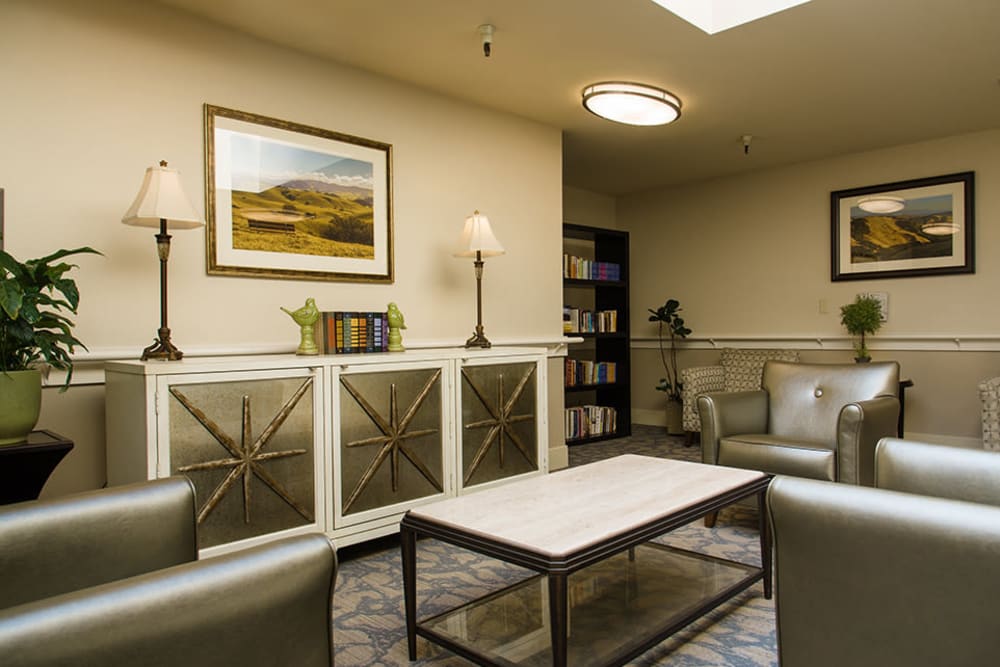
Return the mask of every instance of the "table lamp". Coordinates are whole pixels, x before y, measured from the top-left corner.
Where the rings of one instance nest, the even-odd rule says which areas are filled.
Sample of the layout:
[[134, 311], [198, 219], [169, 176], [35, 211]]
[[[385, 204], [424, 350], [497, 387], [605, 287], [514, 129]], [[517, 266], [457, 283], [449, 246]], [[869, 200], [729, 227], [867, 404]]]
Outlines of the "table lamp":
[[169, 229], [190, 229], [203, 226], [204, 222], [183, 190], [177, 170], [167, 168], [167, 161], [160, 161], [159, 165], [147, 168], [140, 190], [131, 206], [122, 218], [122, 222], [128, 225], [159, 228], [159, 232], [155, 235], [160, 266], [160, 327], [154, 343], [143, 350], [141, 359], [180, 360], [184, 354], [170, 341], [170, 330], [168, 326], [167, 271], [171, 236], [167, 233]]
[[505, 250], [493, 234], [488, 218], [477, 210], [472, 215], [466, 219], [460, 242], [460, 250], [454, 256], [461, 257], [475, 257], [474, 265], [477, 284], [477, 323], [474, 335], [466, 341], [465, 348], [473, 347], [490, 348], [491, 344], [484, 334], [482, 322], [482, 297], [481, 286], [484, 263], [483, 258], [489, 256], [496, 256], [504, 254]]

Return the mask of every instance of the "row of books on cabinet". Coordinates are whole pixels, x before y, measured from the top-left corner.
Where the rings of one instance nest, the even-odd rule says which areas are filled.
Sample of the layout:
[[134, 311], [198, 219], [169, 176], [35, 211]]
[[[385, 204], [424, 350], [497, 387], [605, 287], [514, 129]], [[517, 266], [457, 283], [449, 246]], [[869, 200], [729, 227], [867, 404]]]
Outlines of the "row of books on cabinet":
[[568, 387], [583, 385], [608, 384], [616, 382], [617, 362], [598, 362], [566, 358], [565, 363], [565, 370], [564, 385]]
[[567, 440], [572, 440], [611, 434], [617, 432], [617, 410], [611, 407], [591, 405], [565, 408], [565, 431]]
[[344, 354], [388, 351], [388, 317], [386, 312], [330, 311], [323, 311], [320, 320], [322, 341], [319, 346], [323, 354]]
[[563, 278], [617, 281], [621, 279], [621, 266], [617, 263], [596, 261], [567, 254], [563, 254]]
[[591, 311], [578, 309], [571, 306], [563, 306], [563, 333], [606, 333], [618, 331], [618, 310]]

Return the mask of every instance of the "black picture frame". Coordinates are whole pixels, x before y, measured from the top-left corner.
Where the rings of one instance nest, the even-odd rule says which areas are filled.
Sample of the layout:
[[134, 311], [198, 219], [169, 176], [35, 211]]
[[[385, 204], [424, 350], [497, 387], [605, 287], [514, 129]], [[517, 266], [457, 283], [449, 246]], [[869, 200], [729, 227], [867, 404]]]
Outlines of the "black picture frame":
[[[831, 281], [843, 281], [974, 273], [975, 265], [974, 238], [974, 171], [840, 190], [831, 192]], [[883, 210], [864, 210], [861, 205], [869, 207]]]

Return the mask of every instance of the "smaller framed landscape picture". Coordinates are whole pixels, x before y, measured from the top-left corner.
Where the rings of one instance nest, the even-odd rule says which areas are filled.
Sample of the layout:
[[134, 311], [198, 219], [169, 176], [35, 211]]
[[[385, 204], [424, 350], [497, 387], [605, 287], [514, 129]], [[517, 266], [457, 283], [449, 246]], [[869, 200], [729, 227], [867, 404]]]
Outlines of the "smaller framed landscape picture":
[[393, 279], [391, 144], [205, 104], [205, 116], [208, 273], [255, 277], [392, 283]]
[[966, 273], [974, 273], [974, 172], [964, 172], [955, 174], [831, 192], [831, 279], [835, 281]]

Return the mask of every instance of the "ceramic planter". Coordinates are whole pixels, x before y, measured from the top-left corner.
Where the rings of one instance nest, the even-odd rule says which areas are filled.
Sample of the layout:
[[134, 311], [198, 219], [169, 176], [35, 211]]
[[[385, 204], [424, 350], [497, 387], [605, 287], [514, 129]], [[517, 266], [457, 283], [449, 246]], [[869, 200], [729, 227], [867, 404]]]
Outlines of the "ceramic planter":
[[0, 412], [0, 446], [24, 442], [38, 421], [41, 401], [41, 376], [38, 370], [0, 372], [0, 404], [3, 408]]

